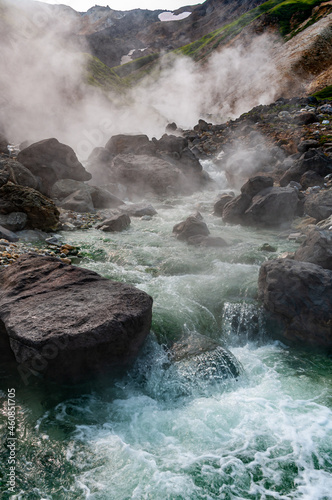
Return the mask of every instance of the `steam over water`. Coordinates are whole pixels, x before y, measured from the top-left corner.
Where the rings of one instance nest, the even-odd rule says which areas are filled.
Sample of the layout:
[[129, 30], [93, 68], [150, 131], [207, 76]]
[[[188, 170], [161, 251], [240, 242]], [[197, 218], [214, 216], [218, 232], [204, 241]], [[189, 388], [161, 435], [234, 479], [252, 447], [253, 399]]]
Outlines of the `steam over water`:
[[[127, 232], [106, 235], [95, 230], [63, 234], [64, 238], [81, 246], [86, 256], [81, 264], [110, 278], [135, 284], [154, 297], [153, 331], [135, 365], [125, 375], [93, 382], [77, 388], [60, 388], [31, 377], [26, 387], [16, 374], [2, 373], [0, 388], [6, 396], [8, 387], [16, 387], [18, 408], [17, 483], [17, 499], [179, 500], [250, 499], [279, 499], [332, 500], [332, 400], [331, 396], [332, 362], [325, 356], [289, 347], [270, 339], [268, 322], [256, 302], [257, 280], [260, 262], [272, 255], [258, 250], [266, 242], [277, 247], [277, 253], [295, 249], [295, 244], [278, 238], [277, 233], [223, 225], [221, 220], [210, 215], [216, 193], [206, 192], [187, 198], [152, 202], [159, 213], [150, 221], [132, 218], [132, 225]], [[168, 360], [161, 343], [177, 338], [185, 331], [194, 331], [222, 341], [242, 364], [243, 372], [237, 379], [193, 382], [180, 380], [177, 371], [169, 369]], [[228, 248], [212, 249], [191, 247], [172, 238], [172, 227], [197, 209], [204, 216], [212, 235], [220, 235], [230, 243]], [[3, 498], [6, 498], [7, 452], [2, 446], [0, 464]], [[6, 413], [4, 407], [1, 416], [1, 436], [6, 436]]]

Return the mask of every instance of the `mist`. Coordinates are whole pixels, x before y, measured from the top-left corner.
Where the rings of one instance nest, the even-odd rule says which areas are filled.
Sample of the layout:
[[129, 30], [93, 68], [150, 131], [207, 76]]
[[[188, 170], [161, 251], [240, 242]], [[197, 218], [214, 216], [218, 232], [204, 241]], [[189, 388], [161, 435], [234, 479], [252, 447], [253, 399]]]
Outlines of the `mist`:
[[112, 135], [120, 133], [144, 133], [151, 137], [160, 137], [165, 131], [167, 123], [175, 121], [180, 128], [191, 128], [202, 118], [219, 123], [235, 117], [258, 104], [267, 104], [275, 99], [280, 89], [278, 73], [273, 63], [273, 56], [278, 48], [278, 40], [266, 35], [259, 36], [246, 46], [236, 45], [213, 54], [203, 66], [186, 57], [165, 55], [160, 61], [159, 67], [134, 89], [127, 91], [126, 95], [107, 94], [99, 89], [85, 84], [88, 47], [75, 34], [77, 19], [74, 11], [63, 12], [60, 8], [55, 16], [54, 6], [44, 5], [25, 0], [10, 2], [6, 0], [0, 3], [0, 14], [6, 13], [6, 25], [1, 16], [0, 56], [3, 70], [0, 75], [0, 126], [11, 143], [19, 144], [23, 141], [33, 142], [53, 136], [72, 147], [81, 159], [85, 159], [95, 146], [103, 146]]

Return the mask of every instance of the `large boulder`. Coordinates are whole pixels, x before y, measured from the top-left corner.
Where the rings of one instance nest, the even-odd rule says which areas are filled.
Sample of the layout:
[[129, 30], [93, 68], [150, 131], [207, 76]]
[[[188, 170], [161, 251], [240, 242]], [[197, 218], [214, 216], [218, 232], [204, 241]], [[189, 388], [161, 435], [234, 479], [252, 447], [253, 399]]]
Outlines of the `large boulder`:
[[222, 194], [214, 205], [214, 210], [213, 215], [220, 217], [222, 217], [224, 208], [226, 204], [234, 199], [234, 195], [228, 194]]
[[93, 203], [92, 198], [89, 191], [85, 188], [79, 189], [62, 200], [58, 206], [66, 210], [69, 210], [81, 213], [94, 213], [95, 211]]
[[124, 202], [112, 194], [107, 190], [100, 187], [92, 186], [79, 181], [77, 181], [70, 179], [62, 179], [53, 184], [50, 194], [50, 198], [62, 201], [69, 197], [71, 201], [71, 195], [80, 193], [87, 203], [86, 210], [77, 210], [80, 211], [90, 211], [94, 209], [114, 208], [122, 204]]
[[304, 205], [304, 209], [305, 213], [319, 221], [329, 218], [332, 214], [332, 188], [327, 190], [323, 190], [315, 194], [311, 194], [306, 197]]
[[3, 133], [0, 132], [0, 153], [8, 154], [8, 147], [7, 147], [9, 143], [8, 140]]
[[153, 143], [149, 140], [148, 136], [144, 135], [134, 135], [118, 134], [120, 135], [113, 136], [107, 143], [105, 147], [110, 154], [115, 156], [121, 154], [150, 155], [155, 153], [156, 149]]
[[32, 374], [41, 374], [56, 381], [67, 383], [78, 382], [96, 374], [101, 374], [111, 369], [125, 366], [135, 358], [150, 330], [152, 311], [152, 297], [132, 286], [108, 280], [91, 271], [77, 267], [65, 265], [58, 259], [30, 254], [19, 258], [13, 265], [0, 271], [0, 336], [8, 335], [11, 348], [19, 365], [19, 370], [24, 380], [28, 381]]
[[251, 197], [252, 198], [265, 189], [272, 187], [274, 182], [272, 177], [264, 176], [253, 176], [255, 177], [250, 177], [246, 183], [241, 187], [241, 193], [245, 194]]
[[44, 231], [51, 231], [56, 229], [59, 222], [59, 212], [52, 200], [51, 200], [44, 196], [39, 192], [31, 188], [18, 185], [9, 182], [0, 188], [0, 214], [9, 214], [13, 212], [24, 212], [27, 216], [26, 228], [35, 229], [40, 229]]
[[72, 148], [64, 144], [60, 143], [57, 139], [51, 138], [30, 145], [19, 153], [17, 160], [30, 170], [34, 176], [40, 178], [41, 182], [41, 193], [49, 195], [51, 188], [56, 181], [60, 179], [72, 179], [80, 181], [87, 181], [91, 179], [91, 174], [87, 172], [83, 166], [78, 160], [76, 155]]
[[316, 264], [332, 271], [332, 232], [322, 230], [314, 229], [309, 232], [306, 239], [295, 253], [294, 259], [300, 261], [304, 261]]
[[259, 298], [263, 303], [265, 308], [272, 313], [274, 317], [280, 321], [281, 331], [280, 336], [290, 341], [308, 344], [313, 346], [332, 349], [332, 271], [323, 268], [311, 263], [287, 259], [276, 259], [264, 263], [261, 267], [258, 280]]
[[243, 216], [245, 212], [249, 207], [251, 202], [251, 197], [245, 193], [241, 193], [240, 195], [234, 198], [223, 206], [222, 218], [225, 223], [238, 224], [243, 224], [244, 220]]
[[24, 186], [39, 190], [39, 183], [35, 176], [23, 165], [19, 162], [12, 159], [7, 158], [5, 159], [0, 159], [0, 170], [2, 173], [7, 172], [7, 181], [11, 181], [12, 183]]
[[0, 225], [7, 229], [7, 230], [12, 231], [14, 232], [23, 230], [26, 225], [27, 221], [27, 214], [23, 212], [12, 212], [12, 213], [5, 215], [0, 215]]
[[4, 239], [10, 242], [16, 242], [20, 239], [19, 238], [16, 234], [4, 227], [0, 225], [0, 239]]
[[154, 138], [153, 142], [155, 145], [157, 150], [171, 154], [175, 153], [181, 156], [183, 151], [188, 147], [188, 140], [183, 137], [165, 134], [158, 140]]
[[153, 193], [159, 195], [163, 195], [173, 193], [192, 192], [191, 186], [188, 186], [187, 179], [180, 169], [168, 162], [159, 158], [145, 155], [122, 154], [115, 157], [108, 171], [109, 175], [109, 181], [121, 184], [127, 188], [127, 195], [131, 197], [140, 196], [147, 193]]
[[114, 215], [114, 216], [104, 220], [95, 227], [98, 229], [100, 229], [105, 232], [118, 232], [122, 231], [126, 229], [130, 226], [131, 222], [130, 217], [126, 214], [122, 214], [120, 215]]
[[187, 241], [191, 238], [199, 236], [207, 237], [210, 233], [210, 232], [200, 213], [195, 213], [197, 214], [189, 216], [186, 220], [181, 222], [177, 224], [173, 227], [173, 232], [179, 240], [187, 240]]
[[322, 177], [327, 175], [332, 172], [332, 160], [329, 156], [325, 155], [323, 151], [315, 149], [311, 149], [303, 154], [300, 159], [294, 162], [292, 166], [284, 173], [280, 180], [280, 186], [284, 187], [288, 185], [291, 181], [299, 182], [304, 174], [308, 171], [314, 171], [318, 175]]
[[245, 223], [260, 226], [270, 227], [271, 226], [277, 226], [281, 224], [292, 220], [297, 213], [299, 200], [296, 190], [292, 188], [270, 187], [261, 191], [255, 196], [253, 198], [250, 205], [245, 212]]

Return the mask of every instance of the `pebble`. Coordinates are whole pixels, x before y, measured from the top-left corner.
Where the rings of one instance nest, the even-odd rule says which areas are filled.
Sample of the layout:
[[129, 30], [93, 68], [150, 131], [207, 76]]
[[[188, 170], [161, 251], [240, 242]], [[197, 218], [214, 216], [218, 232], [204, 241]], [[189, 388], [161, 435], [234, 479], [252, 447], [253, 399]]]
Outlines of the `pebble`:
[[43, 248], [37, 247], [30, 243], [24, 243], [20, 242], [16, 243], [10, 243], [8, 240], [0, 239], [0, 267], [7, 267], [13, 263], [22, 255], [29, 253], [36, 253], [40, 255], [51, 256], [59, 258], [63, 262], [67, 264], [71, 264], [71, 257], [79, 257], [79, 248], [68, 244], [63, 244], [59, 247], [49, 243], [47, 248]]

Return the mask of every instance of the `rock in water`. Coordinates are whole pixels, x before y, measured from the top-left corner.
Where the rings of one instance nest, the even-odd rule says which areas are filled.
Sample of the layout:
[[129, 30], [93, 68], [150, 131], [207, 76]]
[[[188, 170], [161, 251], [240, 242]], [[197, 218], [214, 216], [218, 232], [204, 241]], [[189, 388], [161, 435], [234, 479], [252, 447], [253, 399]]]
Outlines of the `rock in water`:
[[87, 379], [90, 375], [101, 374], [111, 369], [123, 367], [135, 358], [150, 330], [152, 313], [152, 297], [132, 286], [108, 280], [91, 271], [73, 266], [68, 266], [55, 258], [29, 254], [20, 258], [10, 267], [0, 271], [0, 324], [4, 325], [0, 330], [0, 335], [8, 334], [11, 348], [19, 365], [18, 369], [27, 383], [32, 374], [39, 374], [56, 381], [66, 383], [74, 383]]
[[290, 341], [322, 348], [332, 349], [332, 271], [308, 262], [301, 262], [288, 259], [278, 259], [265, 262], [261, 267], [258, 281], [259, 289], [259, 297], [266, 309], [270, 311], [280, 322], [282, 327], [282, 332], [280, 336]]
[[242, 370], [241, 365], [231, 353], [220, 345], [217, 341], [194, 332], [192, 332], [184, 336], [171, 347], [171, 353], [172, 361], [180, 378], [194, 384], [204, 381], [216, 382], [230, 378], [235, 378], [239, 376]]

